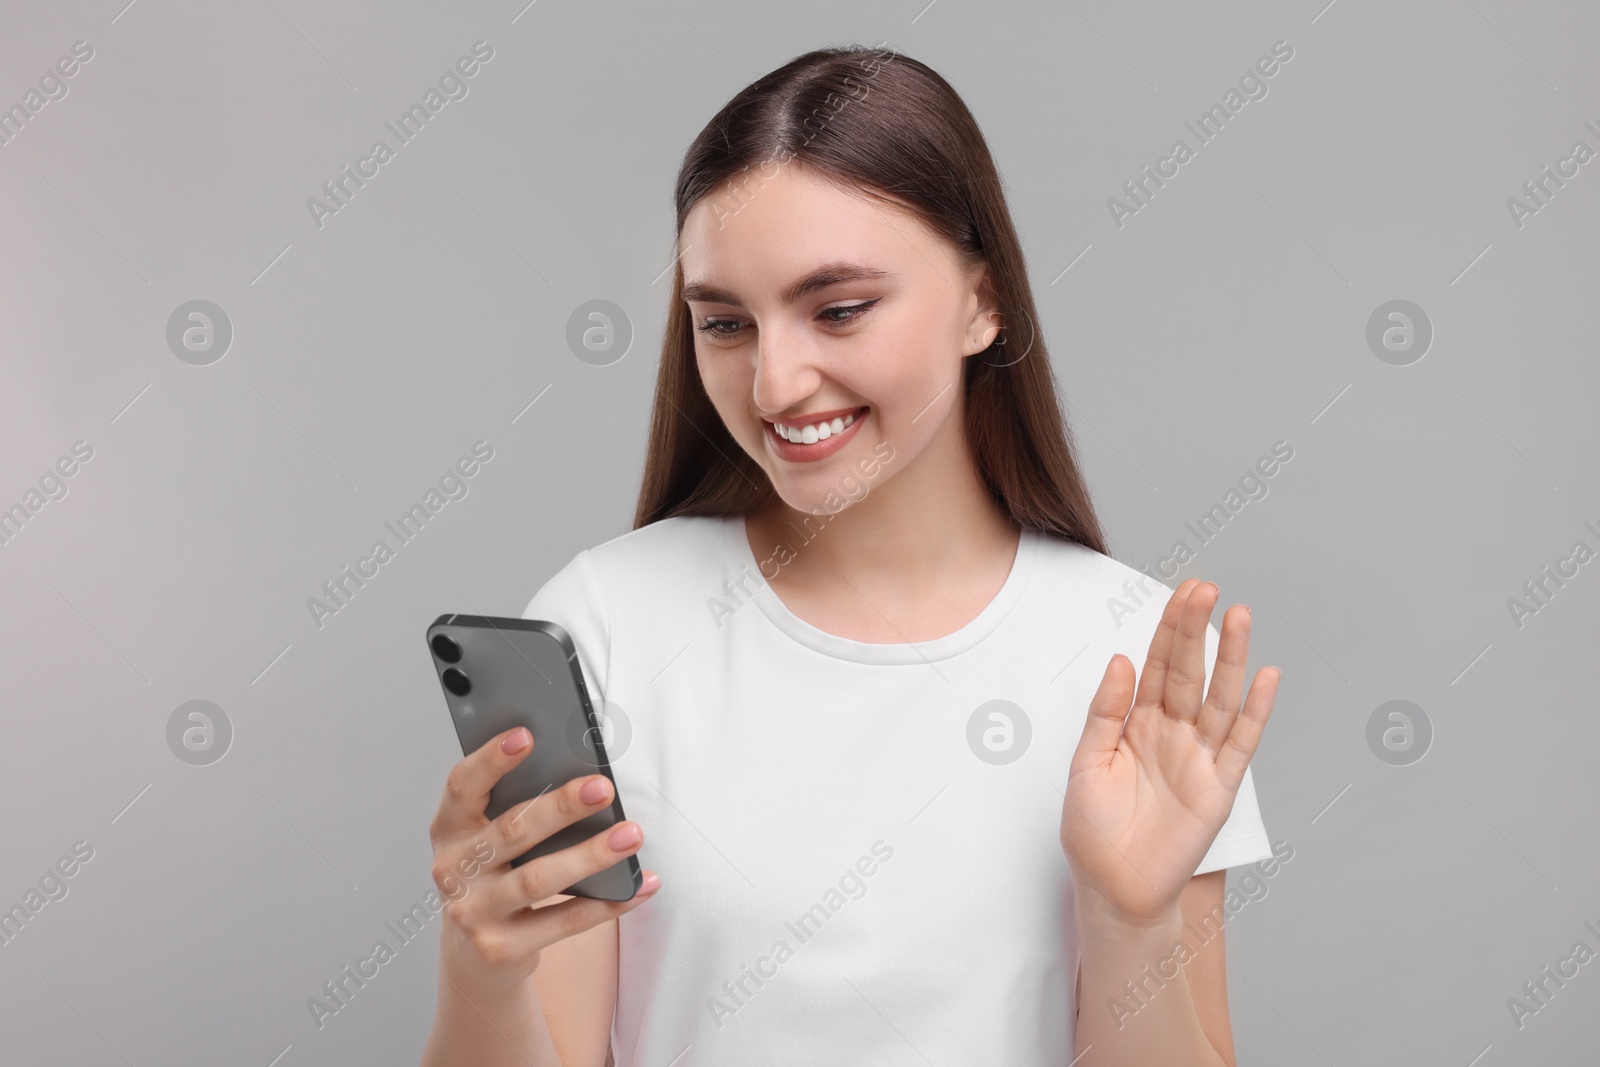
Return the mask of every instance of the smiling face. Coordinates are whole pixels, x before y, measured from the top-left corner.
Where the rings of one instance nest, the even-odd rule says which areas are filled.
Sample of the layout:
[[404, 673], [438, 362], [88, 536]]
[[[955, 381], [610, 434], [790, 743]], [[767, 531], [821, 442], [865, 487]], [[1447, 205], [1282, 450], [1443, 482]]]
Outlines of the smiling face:
[[827, 512], [823, 501], [878, 464], [890, 444], [893, 457], [871, 480], [872, 492], [921, 468], [920, 487], [946, 463], [966, 462], [961, 383], [964, 357], [986, 349], [998, 332], [999, 316], [982, 268], [963, 268], [953, 247], [908, 212], [849, 192], [790, 164], [737, 199], [730, 193], [708, 195], [689, 211], [680, 238], [685, 297], [695, 332], [695, 360], [709, 397], [737, 443], [764, 468], [784, 502], [804, 512]]

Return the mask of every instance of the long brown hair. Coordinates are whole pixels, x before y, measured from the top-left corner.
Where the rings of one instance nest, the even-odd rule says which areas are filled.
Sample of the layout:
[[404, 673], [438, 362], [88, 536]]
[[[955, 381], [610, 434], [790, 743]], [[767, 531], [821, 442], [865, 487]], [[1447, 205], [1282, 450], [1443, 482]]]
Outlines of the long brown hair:
[[[888, 50], [852, 45], [807, 52], [754, 82], [733, 97], [707, 124], [685, 152], [674, 192], [679, 236], [690, 209], [712, 192], [760, 183], [760, 169], [788, 162], [849, 189], [910, 211], [953, 245], [963, 263], [987, 265], [1004, 326], [988, 349], [966, 358], [963, 372], [965, 428], [980, 476], [1000, 508], [1017, 524], [1106, 553], [1104, 540], [1061, 413], [1047, 349], [1035, 326], [1038, 319], [1019, 243], [989, 149], [971, 113], [950, 84], [924, 64]], [[633, 529], [676, 515], [743, 515], [774, 502], [777, 493], [763, 469], [733, 440], [699, 378], [681, 264], [675, 264], [644, 472]]]

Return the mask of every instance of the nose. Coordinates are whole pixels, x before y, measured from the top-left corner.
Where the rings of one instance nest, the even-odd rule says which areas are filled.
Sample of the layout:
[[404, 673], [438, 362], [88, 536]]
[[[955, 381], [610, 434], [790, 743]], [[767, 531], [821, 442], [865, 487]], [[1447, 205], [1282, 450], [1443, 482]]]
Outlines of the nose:
[[803, 339], [774, 337], [774, 329], [758, 333], [754, 351], [755, 367], [752, 399], [757, 411], [768, 418], [775, 418], [799, 405], [804, 399], [815, 394], [823, 377], [816, 364], [813, 350]]

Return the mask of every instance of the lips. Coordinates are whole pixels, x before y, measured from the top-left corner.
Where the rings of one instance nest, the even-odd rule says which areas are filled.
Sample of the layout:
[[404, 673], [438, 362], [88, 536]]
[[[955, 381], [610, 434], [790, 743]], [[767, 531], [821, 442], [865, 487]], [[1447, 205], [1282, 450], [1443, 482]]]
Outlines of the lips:
[[860, 428], [871, 416], [871, 407], [863, 406], [804, 416], [809, 422], [796, 424], [805, 425], [822, 421], [825, 416], [830, 419], [855, 414], [853, 421], [839, 433], [832, 434], [826, 439], [810, 444], [791, 442], [778, 435], [775, 422], [764, 419], [764, 437], [770, 450], [778, 458], [789, 462], [802, 463], [813, 462], [825, 459], [841, 449], [853, 438]]
[[852, 414], [861, 415], [868, 409], [866, 405], [836, 409], [808, 414], [791, 418], [767, 419], [762, 420], [774, 424], [779, 423], [791, 427], [800, 427], [840, 418]]

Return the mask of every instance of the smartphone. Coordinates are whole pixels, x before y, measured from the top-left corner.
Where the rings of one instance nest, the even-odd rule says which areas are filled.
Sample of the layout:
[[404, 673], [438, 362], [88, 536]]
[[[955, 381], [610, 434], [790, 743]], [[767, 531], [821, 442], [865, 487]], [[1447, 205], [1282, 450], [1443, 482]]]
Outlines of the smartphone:
[[[478, 750], [495, 736], [520, 725], [529, 728], [535, 743], [531, 753], [492, 787], [485, 815], [492, 820], [510, 808], [579, 777], [601, 772], [613, 782], [613, 801], [609, 806], [564, 827], [511, 861], [512, 867], [581, 842], [625, 819], [620, 795], [605, 752], [601, 726], [591, 704], [572, 637], [555, 622], [444, 613], [427, 628], [427, 642], [464, 755]], [[630, 900], [642, 884], [642, 871], [634, 854], [608, 868], [586, 877], [559, 892], [567, 895], [615, 901]]]

